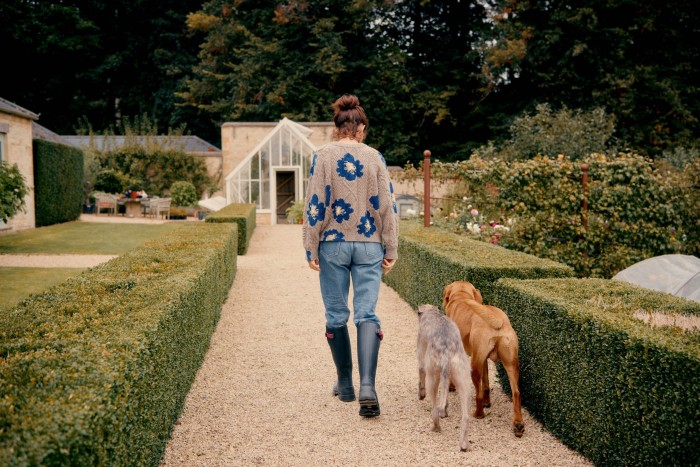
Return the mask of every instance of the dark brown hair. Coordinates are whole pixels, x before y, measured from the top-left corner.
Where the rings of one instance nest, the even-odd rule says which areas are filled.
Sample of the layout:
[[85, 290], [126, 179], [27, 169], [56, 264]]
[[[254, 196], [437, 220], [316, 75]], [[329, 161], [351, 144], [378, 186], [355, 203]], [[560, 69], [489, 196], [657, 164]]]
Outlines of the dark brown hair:
[[[331, 105], [334, 110], [334, 119], [335, 128], [333, 134], [333, 139], [338, 140], [345, 138], [351, 138], [356, 139], [360, 143], [363, 139], [367, 132], [368, 122], [364, 109], [360, 106], [360, 102], [356, 95], [344, 94]], [[361, 132], [358, 128], [359, 124], [364, 124], [364, 132]]]

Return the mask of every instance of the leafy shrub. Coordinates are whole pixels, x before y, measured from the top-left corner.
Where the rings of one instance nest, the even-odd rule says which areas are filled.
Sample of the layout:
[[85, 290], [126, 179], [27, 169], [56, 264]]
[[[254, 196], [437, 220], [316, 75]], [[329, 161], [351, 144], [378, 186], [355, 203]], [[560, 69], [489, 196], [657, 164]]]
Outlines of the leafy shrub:
[[112, 169], [104, 169], [98, 173], [95, 183], [95, 191], [100, 191], [113, 194], [122, 193], [124, 190], [124, 175]]
[[172, 199], [172, 204], [175, 206], [188, 207], [192, 207], [196, 205], [199, 198], [196, 190], [194, 186], [191, 182], [183, 181], [177, 181], [170, 187], [170, 195]]
[[[483, 219], [509, 228], [509, 232], [500, 232], [499, 245], [573, 266], [579, 276], [608, 277], [641, 260], [658, 255], [688, 251], [685, 244], [697, 237], [697, 215], [698, 169], [694, 172], [692, 163], [684, 172], [658, 172], [651, 160], [632, 154], [619, 154], [614, 157], [594, 153], [578, 161], [562, 156], [555, 159], [541, 156], [525, 161], [484, 160], [474, 156], [469, 161], [447, 164], [431, 163], [431, 178], [459, 180], [452, 196], [469, 199], [473, 207], [494, 217]], [[468, 217], [464, 211], [467, 204], [463, 202], [459, 210], [448, 213], [437, 225], [468, 233], [465, 223], [458, 223]], [[582, 177], [582, 166], [585, 162], [589, 167], [589, 183], [587, 189], [587, 229], [584, 225]], [[479, 237], [492, 242], [495, 235]]]
[[300, 224], [303, 222], [303, 218], [304, 202], [302, 201], [294, 201], [286, 210], [286, 215], [287, 219], [290, 224]]
[[24, 178], [16, 164], [10, 165], [4, 161], [0, 161], [0, 220], [5, 222], [10, 218], [23, 209], [25, 205], [25, 197], [29, 194], [29, 189]]

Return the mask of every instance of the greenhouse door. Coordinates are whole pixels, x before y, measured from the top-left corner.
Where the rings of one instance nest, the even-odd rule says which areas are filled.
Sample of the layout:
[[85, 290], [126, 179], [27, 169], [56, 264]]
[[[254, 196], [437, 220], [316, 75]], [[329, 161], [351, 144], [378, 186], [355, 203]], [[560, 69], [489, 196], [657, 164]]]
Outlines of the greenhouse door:
[[290, 207], [296, 198], [296, 188], [295, 171], [275, 171], [276, 177], [276, 181], [275, 185], [276, 191], [276, 196], [275, 198], [276, 204], [277, 224], [287, 224], [286, 209]]

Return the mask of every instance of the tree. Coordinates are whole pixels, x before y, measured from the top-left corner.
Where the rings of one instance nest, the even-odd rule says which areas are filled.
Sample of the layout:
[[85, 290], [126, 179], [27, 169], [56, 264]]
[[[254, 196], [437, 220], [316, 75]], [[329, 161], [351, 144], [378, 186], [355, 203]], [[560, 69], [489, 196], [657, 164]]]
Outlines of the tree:
[[175, 92], [180, 82], [195, 62], [198, 44], [184, 34], [186, 14], [200, 5], [196, 0], [131, 1], [51, 0], [39, 2], [28, 2], [24, 0], [7, 0], [0, 3], [0, 17], [4, 18], [0, 34], [5, 63], [23, 64], [12, 68], [12, 72], [0, 74], [4, 97], [42, 115], [41, 124], [60, 134], [71, 134], [83, 115], [97, 128], [102, 129], [118, 125], [123, 116], [147, 114], [162, 124], [162, 133], [170, 126], [178, 126], [187, 121], [196, 132], [206, 128], [206, 137], [219, 134], [219, 130], [210, 122], [199, 123], [189, 109], [175, 107]]
[[544, 1], [493, 0], [488, 6], [494, 14], [490, 36], [485, 36], [482, 47], [484, 52], [483, 73], [489, 108], [507, 108], [498, 125], [508, 126], [507, 119], [524, 110], [532, 110], [539, 103], [584, 110], [600, 107], [615, 117], [616, 137], [640, 153], [657, 156], [665, 149], [676, 146], [687, 146], [700, 135], [698, 87], [700, 80], [698, 33], [698, 8], [692, 0], [633, 2], [629, 0]]
[[539, 155], [544, 155], [552, 157], [562, 154], [574, 160], [580, 159], [593, 153], [605, 153], [614, 150], [611, 140], [614, 129], [613, 119], [600, 108], [585, 112], [578, 110], [573, 111], [565, 107], [554, 113], [548, 104], [541, 104], [536, 107], [536, 113], [532, 115], [526, 114], [516, 118], [510, 128], [510, 138], [503, 144], [496, 147], [488, 145], [477, 150], [482, 156], [496, 157], [508, 160], [529, 159]]

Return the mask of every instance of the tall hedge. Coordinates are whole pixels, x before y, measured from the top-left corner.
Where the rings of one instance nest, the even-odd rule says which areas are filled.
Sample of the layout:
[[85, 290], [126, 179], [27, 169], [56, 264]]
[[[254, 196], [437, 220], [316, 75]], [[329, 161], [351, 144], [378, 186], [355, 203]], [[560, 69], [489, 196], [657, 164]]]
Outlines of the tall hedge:
[[42, 140], [33, 140], [34, 189], [35, 211], [35, 222], [38, 227], [68, 222], [78, 219], [81, 212], [83, 201], [84, 169], [83, 171], [84, 158], [81, 150], [68, 146]]

